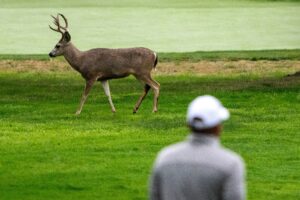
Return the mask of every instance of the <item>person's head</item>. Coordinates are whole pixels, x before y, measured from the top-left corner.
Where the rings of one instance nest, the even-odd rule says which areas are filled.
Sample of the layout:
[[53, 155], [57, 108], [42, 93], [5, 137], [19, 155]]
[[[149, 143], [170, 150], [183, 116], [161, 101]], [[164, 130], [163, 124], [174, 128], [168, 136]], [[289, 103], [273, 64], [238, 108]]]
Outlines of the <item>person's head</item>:
[[188, 108], [187, 117], [187, 123], [192, 132], [196, 134], [210, 134], [214, 135], [219, 136], [222, 130], [222, 122], [228, 119], [230, 115], [229, 112], [222, 104], [218, 99], [212, 96], [208, 95], [203, 95], [205, 96], [200, 96], [193, 100], [190, 104]]

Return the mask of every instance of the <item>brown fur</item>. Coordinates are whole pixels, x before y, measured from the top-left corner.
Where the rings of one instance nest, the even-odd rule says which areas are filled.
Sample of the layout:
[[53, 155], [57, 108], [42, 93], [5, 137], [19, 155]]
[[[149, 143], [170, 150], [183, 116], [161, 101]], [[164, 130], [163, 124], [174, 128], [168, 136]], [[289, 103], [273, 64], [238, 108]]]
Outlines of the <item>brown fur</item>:
[[[151, 50], [143, 47], [133, 48], [114, 49], [100, 48], [93, 49], [86, 51], [81, 51], [74, 46], [71, 42], [71, 37], [66, 27], [62, 27], [59, 22], [59, 16], [62, 16], [67, 26], [66, 18], [60, 14], [56, 18], [53, 17], [58, 28], [56, 29], [50, 28], [55, 31], [62, 33], [62, 37], [53, 50], [48, 54], [52, 57], [63, 55], [73, 69], [79, 72], [86, 81], [86, 85], [81, 102], [76, 114], [80, 114], [81, 110], [91, 88], [96, 81], [101, 81], [105, 90], [105, 92], [108, 97], [113, 112], [116, 112], [110, 96], [108, 80], [118, 78], [122, 78], [131, 75], [135, 76], [139, 80], [145, 83], [145, 88], [151, 87], [154, 91], [154, 99], [153, 112], [157, 112], [157, 104], [160, 85], [151, 78], [151, 71], [155, 66], [157, 62], [157, 55]], [[145, 89], [135, 106], [133, 112], [136, 113], [140, 105], [150, 89]]]

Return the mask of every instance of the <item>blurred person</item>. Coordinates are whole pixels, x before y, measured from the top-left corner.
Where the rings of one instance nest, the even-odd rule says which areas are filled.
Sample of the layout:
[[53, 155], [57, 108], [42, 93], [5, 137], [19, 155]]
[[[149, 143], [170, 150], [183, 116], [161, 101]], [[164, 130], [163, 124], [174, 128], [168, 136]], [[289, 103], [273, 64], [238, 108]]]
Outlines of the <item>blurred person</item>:
[[230, 115], [228, 110], [223, 106], [219, 100], [212, 96], [206, 95], [197, 98], [190, 103], [187, 114], [187, 123], [191, 133], [185, 141], [172, 145], [163, 149], [158, 155], [154, 165], [150, 181], [149, 190], [150, 200], [242, 200], [246, 198], [244, 174], [244, 164], [242, 158], [237, 154], [221, 146], [219, 140], [222, 130], [222, 122], [228, 119]]

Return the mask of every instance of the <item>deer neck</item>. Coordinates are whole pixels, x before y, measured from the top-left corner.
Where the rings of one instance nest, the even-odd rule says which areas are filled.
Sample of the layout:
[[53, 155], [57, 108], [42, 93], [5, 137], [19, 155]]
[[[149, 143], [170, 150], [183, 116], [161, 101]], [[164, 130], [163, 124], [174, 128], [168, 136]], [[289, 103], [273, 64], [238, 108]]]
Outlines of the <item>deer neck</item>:
[[75, 47], [70, 41], [67, 46], [64, 48], [66, 48], [65, 51], [64, 56], [67, 61], [71, 66], [71, 67], [80, 72], [81, 66], [82, 65], [81, 58], [81, 54], [82, 54], [80, 50]]

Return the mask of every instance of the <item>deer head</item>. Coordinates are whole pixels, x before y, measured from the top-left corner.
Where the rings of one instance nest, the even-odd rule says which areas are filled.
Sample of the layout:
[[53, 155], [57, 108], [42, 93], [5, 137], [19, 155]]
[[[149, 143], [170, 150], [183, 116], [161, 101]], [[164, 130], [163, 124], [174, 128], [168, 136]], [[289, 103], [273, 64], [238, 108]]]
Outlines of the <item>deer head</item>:
[[[55, 46], [54, 48], [49, 54], [50, 57], [54, 57], [59, 56], [64, 54], [65, 50], [66, 47], [71, 40], [71, 37], [68, 31], [68, 24], [67, 20], [63, 14], [57, 14], [57, 17], [55, 17], [51, 15], [54, 20], [54, 22], [53, 22], [57, 27], [56, 29], [51, 27], [49, 24], [49, 28], [56, 32], [58, 32], [62, 34], [62, 36], [61, 38]], [[62, 17], [65, 23], [65, 27], [61, 26], [59, 19], [60, 15]]]

